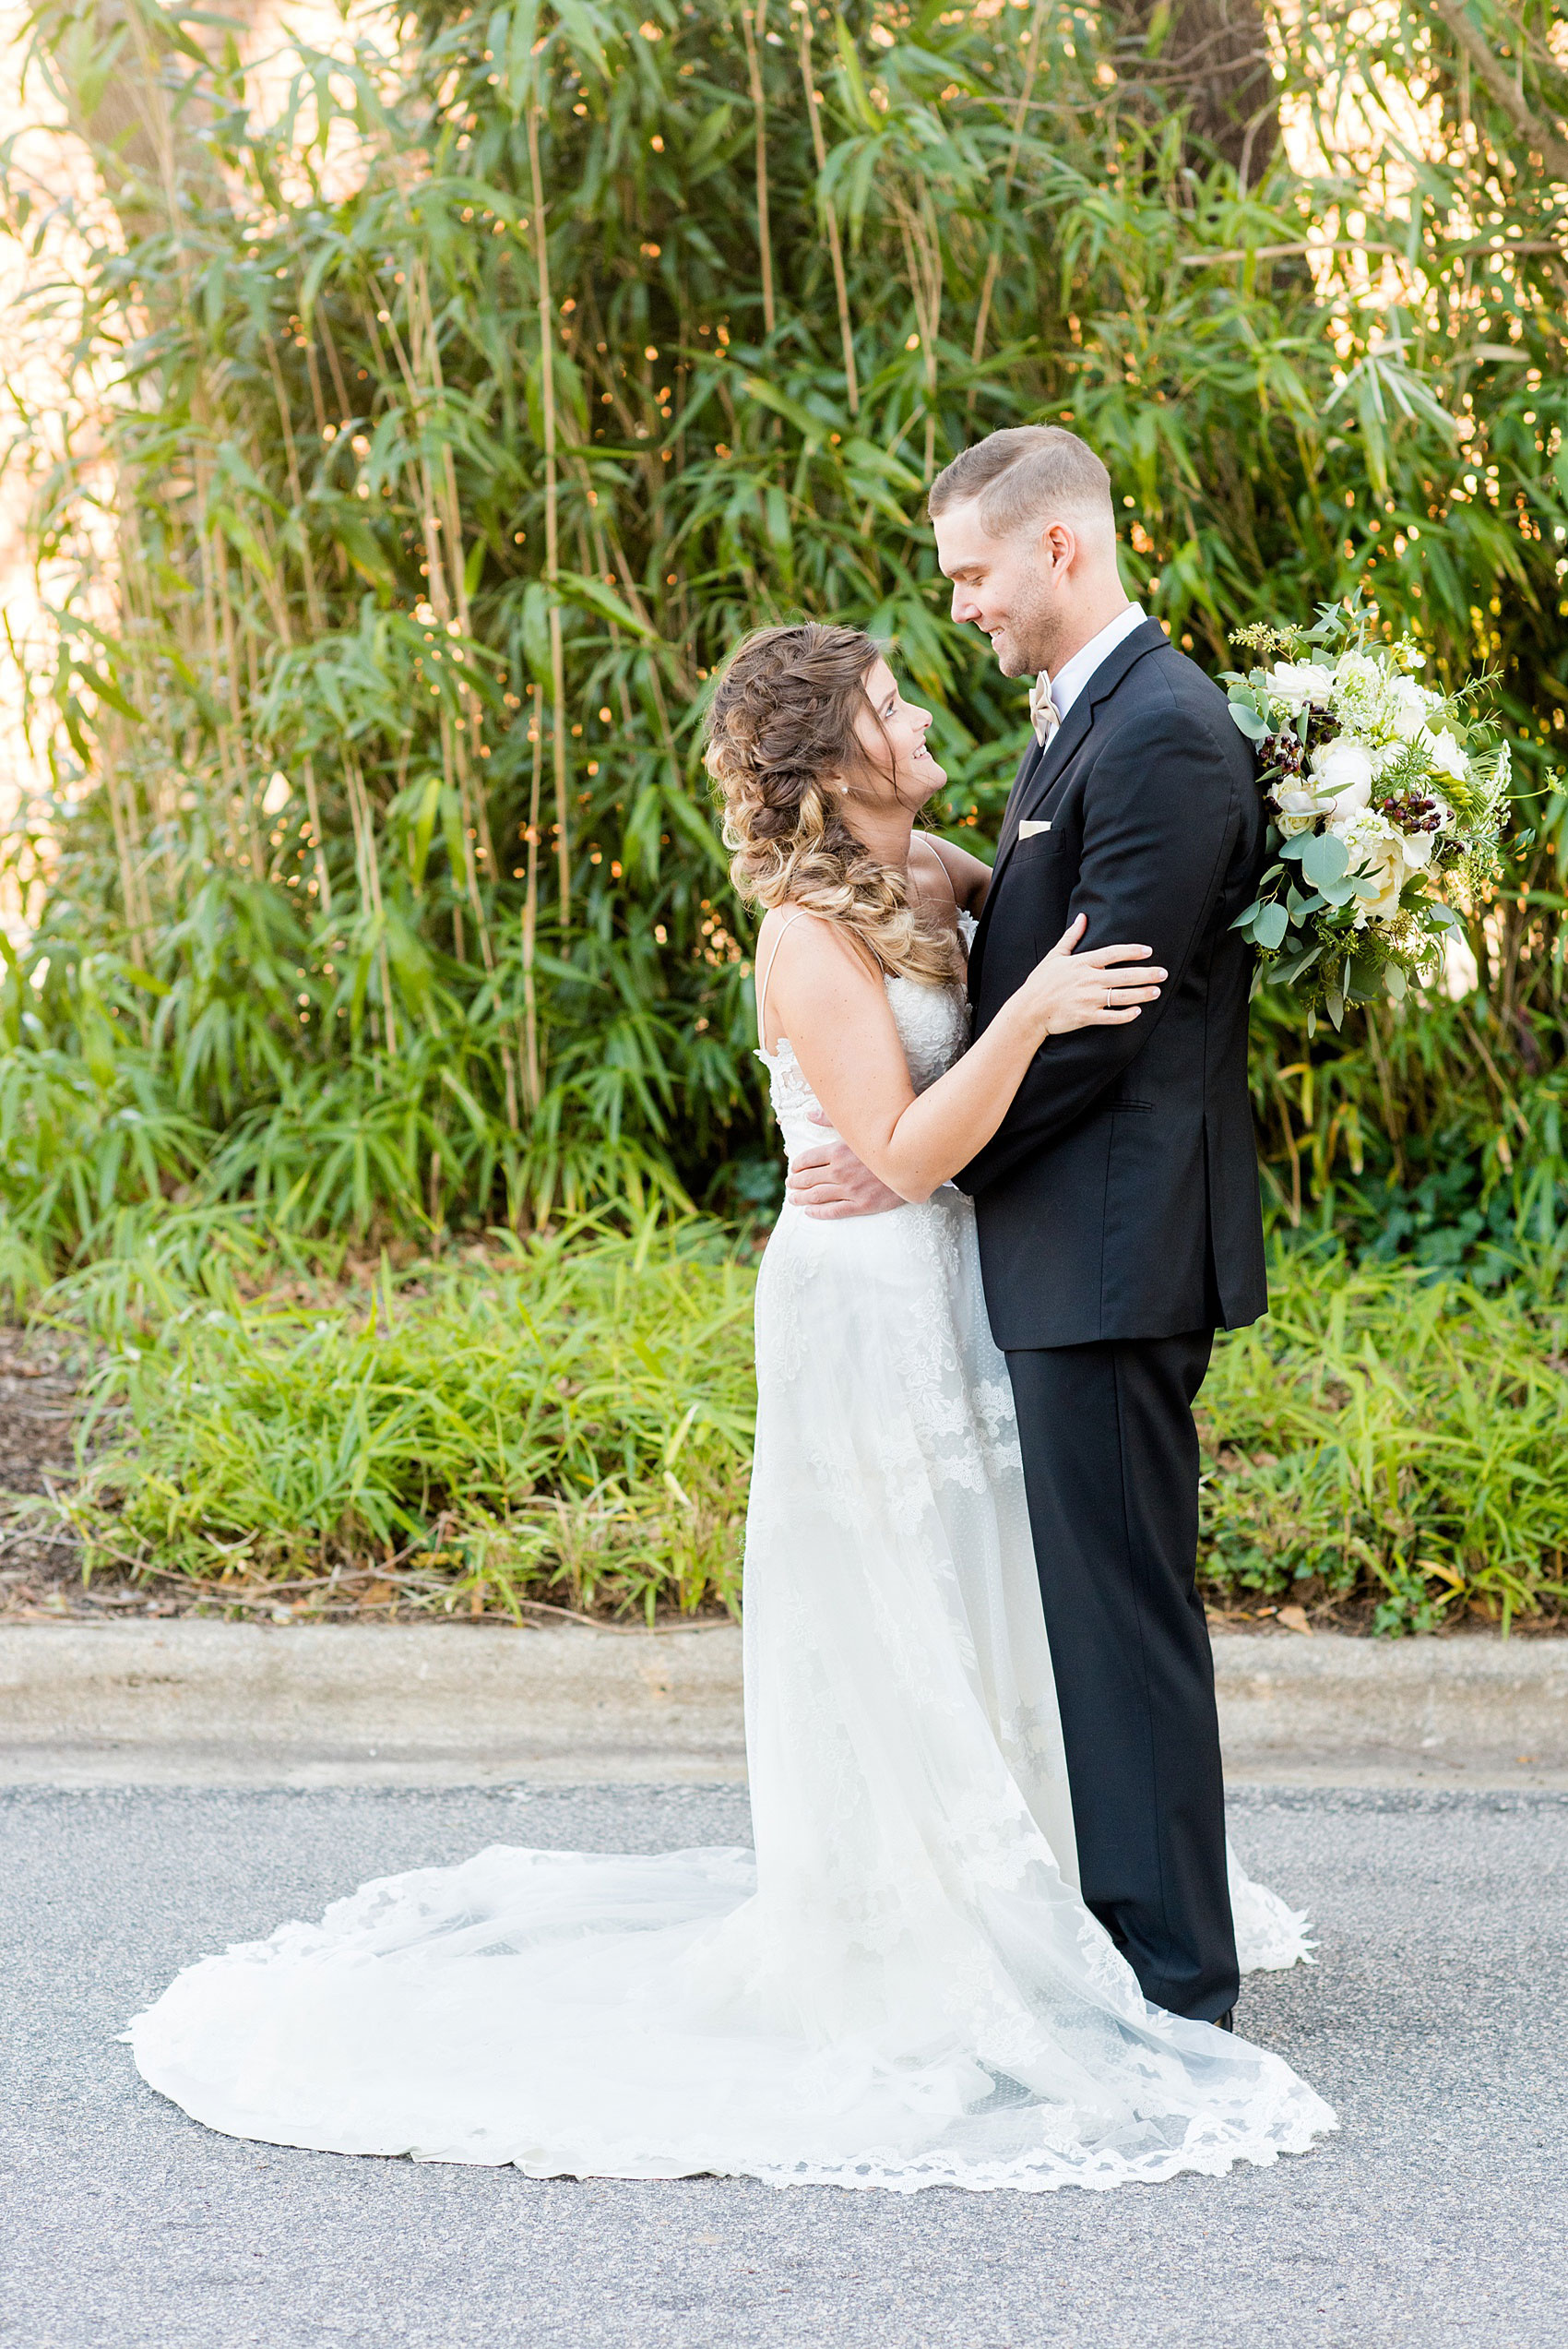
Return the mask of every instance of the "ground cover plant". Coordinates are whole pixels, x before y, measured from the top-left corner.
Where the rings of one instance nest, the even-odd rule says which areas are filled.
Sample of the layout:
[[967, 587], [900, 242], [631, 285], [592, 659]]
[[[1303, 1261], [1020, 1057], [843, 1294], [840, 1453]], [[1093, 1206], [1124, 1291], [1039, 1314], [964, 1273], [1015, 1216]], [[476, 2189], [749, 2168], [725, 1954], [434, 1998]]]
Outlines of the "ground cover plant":
[[523, 1246], [508, 1236], [449, 1259], [361, 1265], [356, 1278], [303, 1253], [279, 1282], [277, 1254], [254, 1248], [244, 1233], [201, 1218], [196, 1246], [172, 1245], [168, 1222], [53, 1291], [41, 1318], [95, 1350], [81, 1389], [77, 1442], [85, 1472], [68, 1494], [23, 1514], [79, 1540], [85, 1575], [145, 1584], [150, 1596], [207, 1594], [226, 1609], [320, 1613], [368, 1604], [517, 1614], [520, 1600], [574, 1612], [738, 1609], [742, 1538], [754, 1403], [751, 1366], [752, 1271], [723, 1231], [693, 1219], [671, 1227], [651, 1214], [630, 1234], [581, 1224]]
[[1462, 897], [1457, 996], [1309, 1038], [1289, 1006], [1259, 1008], [1255, 1092], [1271, 1212], [1289, 1225], [1494, 1277], [1521, 1236], [1546, 1246], [1564, 1218], [1562, 942], [1564, 653], [1563, 62], [1560, 28], [1538, 0], [1376, 13], [1018, 5], [729, 7], [725, 0], [359, 13], [336, 46], [262, 75], [208, 18], [46, 0], [36, 15], [31, 91], [97, 159], [99, 192], [65, 201], [30, 179], [25, 144], [0, 158], [6, 225], [37, 254], [32, 307], [72, 352], [59, 399], [16, 398], [11, 467], [30, 471], [53, 626], [23, 651], [56, 789], [22, 817], [8, 851], [33, 926], [0, 984], [0, 1200], [16, 1267], [39, 1278], [107, 1244], [122, 1207], [162, 1196], [253, 1202], [294, 1232], [515, 1227], [653, 1184], [733, 1216], [778, 1196], [751, 1037], [750, 930], [729, 893], [694, 745], [711, 669], [746, 625], [792, 610], [854, 618], [885, 634], [931, 704], [953, 783], [938, 819], [983, 841], [994, 825], [1024, 711], [979, 642], [949, 626], [921, 507], [932, 470], [976, 432], [1031, 416], [1071, 419], [1106, 452], [1123, 505], [1127, 578], [1199, 659], [1229, 667], [1235, 626], [1360, 589], [1429, 647], [1434, 682], [1495, 666], [1517, 772], [1510, 850], [1496, 888]]
[[[22, 1521], [78, 1542], [90, 1585], [231, 1613], [311, 1618], [370, 1610], [522, 1616], [540, 1608], [649, 1621], [736, 1613], [754, 1395], [749, 1343], [754, 1261], [718, 1226], [650, 1215], [631, 1234], [599, 1229], [520, 1244], [505, 1235], [445, 1261], [364, 1262], [348, 1283], [331, 1264], [302, 1257], [279, 1282], [276, 1258], [208, 1224], [182, 1246], [165, 1223], [53, 1293], [45, 1316], [57, 1339], [93, 1349], [79, 1424], [80, 1473], [24, 1508]], [[1568, 1593], [1568, 1313], [1552, 1282], [1524, 1273], [1498, 1293], [1403, 1265], [1350, 1270], [1341, 1256], [1297, 1252], [1277, 1258], [1270, 1318], [1220, 1341], [1203, 1401], [1203, 1589], [1213, 1606], [1249, 1620], [1288, 1606], [1386, 1632], [1556, 1618]]]

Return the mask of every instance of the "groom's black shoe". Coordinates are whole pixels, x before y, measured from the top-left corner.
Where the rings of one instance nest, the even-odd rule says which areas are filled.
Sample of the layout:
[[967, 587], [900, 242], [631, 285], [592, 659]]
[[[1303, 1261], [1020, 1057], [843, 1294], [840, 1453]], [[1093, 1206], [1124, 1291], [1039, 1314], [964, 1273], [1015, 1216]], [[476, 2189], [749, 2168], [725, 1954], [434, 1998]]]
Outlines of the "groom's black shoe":
[[1234, 2008], [1215, 2018], [1214, 2027], [1226, 2032], [1234, 2033]]

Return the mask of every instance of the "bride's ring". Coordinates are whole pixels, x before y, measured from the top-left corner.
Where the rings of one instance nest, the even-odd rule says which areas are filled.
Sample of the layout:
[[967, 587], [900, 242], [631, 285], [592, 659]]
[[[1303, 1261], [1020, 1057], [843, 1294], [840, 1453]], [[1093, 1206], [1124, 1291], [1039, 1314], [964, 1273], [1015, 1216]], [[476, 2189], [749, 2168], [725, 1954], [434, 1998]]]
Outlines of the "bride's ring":
[[1105, 1000], [1104, 1010], [1109, 1011], [1113, 1008], [1113, 990], [1108, 988]]

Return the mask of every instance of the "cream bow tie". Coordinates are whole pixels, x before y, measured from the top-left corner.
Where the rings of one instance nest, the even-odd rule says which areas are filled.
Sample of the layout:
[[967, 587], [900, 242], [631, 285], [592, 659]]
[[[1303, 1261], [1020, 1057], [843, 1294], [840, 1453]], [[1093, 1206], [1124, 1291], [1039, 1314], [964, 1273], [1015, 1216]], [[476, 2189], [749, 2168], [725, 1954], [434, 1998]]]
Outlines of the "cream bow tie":
[[1061, 716], [1051, 698], [1050, 674], [1042, 670], [1037, 676], [1031, 689], [1029, 702], [1030, 720], [1039, 743], [1042, 747], [1050, 744], [1061, 722]]

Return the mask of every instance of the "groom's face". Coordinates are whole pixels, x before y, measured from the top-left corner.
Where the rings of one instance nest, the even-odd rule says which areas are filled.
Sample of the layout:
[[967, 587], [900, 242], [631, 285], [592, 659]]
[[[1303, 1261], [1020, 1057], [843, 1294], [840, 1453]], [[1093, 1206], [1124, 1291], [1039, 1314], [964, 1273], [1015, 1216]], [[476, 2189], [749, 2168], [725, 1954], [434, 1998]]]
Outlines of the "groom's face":
[[1075, 549], [1073, 531], [1058, 522], [1004, 538], [992, 537], [980, 521], [978, 500], [953, 507], [932, 519], [941, 570], [953, 582], [952, 615], [956, 621], [976, 625], [990, 639], [1002, 673], [1016, 677], [1052, 668], [1064, 625], [1063, 602]]

